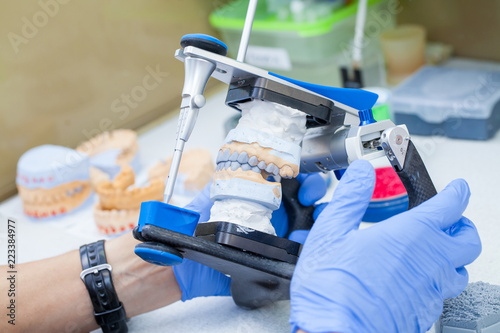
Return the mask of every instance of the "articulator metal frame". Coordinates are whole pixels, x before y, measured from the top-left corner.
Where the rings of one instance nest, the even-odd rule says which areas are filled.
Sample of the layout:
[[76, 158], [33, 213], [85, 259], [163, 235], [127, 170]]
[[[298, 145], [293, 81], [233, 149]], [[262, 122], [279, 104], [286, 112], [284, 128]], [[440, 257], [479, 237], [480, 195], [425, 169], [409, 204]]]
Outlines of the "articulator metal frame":
[[[191, 57], [202, 59], [216, 65], [211, 76], [229, 85], [226, 104], [237, 109], [240, 104], [256, 99], [282, 104], [307, 113], [307, 131], [302, 146], [301, 172], [322, 172], [344, 169], [355, 159], [369, 159], [386, 155], [406, 188], [409, 198], [409, 208], [416, 206], [436, 194], [434, 186], [405, 126], [397, 126], [389, 120], [359, 126], [359, 117], [356, 109], [250, 65], [192, 46], [176, 51], [176, 58], [184, 61]], [[237, 305], [247, 308], [256, 308], [278, 300], [289, 299], [290, 282], [302, 246], [298, 243], [224, 221], [198, 224], [194, 236], [171, 230], [163, 224], [168, 225], [169, 215], [142, 217], [142, 208], [139, 226], [134, 229], [134, 236], [145, 243], [138, 246], [151, 249], [178, 257], [180, 263], [183, 257], [201, 263], [230, 276], [232, 297]], [[298, 200], [298, 180], [282, 180], [283, 201], [289, 216], [289, 231], [311, 228], [313, 224], [312, 213], [315, 208], [302, 206]], [[166, 262], [156, 258], [148, 260], [161, 264]]]

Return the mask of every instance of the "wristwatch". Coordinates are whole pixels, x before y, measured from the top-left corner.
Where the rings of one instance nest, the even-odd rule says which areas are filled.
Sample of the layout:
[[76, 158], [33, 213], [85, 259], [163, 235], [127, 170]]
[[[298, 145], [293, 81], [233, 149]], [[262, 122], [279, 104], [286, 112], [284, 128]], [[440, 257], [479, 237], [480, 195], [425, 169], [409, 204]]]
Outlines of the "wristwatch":
[[119, 299], [113, 284], [111, 276], [112, 267], [107, 262], [104, 246], [104, 239], [93, 243], [81, 246], [80, 251], [82, 270], [80, 277], [84, 283], [88, 291], [94, 310], [94, 317], [104, 333], [123, 333], [128, 332], [125, 309]]

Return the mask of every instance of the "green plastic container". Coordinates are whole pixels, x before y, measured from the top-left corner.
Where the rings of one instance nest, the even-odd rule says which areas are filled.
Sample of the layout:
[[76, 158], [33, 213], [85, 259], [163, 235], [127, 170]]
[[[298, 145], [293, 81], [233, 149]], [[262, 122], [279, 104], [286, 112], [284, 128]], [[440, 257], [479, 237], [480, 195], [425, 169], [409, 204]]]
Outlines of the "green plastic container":
[[[340, 85], [340, 75], [339, 66], [350, 64], [350, 45], [354, 37], [357, 2], [335, 9], [332, 13], [313, 22], [295, 23], [291, 19], [279, 20], [276, 14], [268, 13], [266, 2], [261, 0], [257, 9], [250, 38], [249, 45], [245, 62], [289, 77], [314, 83], [335, 86]], [[394, 26], [395, 20], [387, 0], [368, 0], [369, 6], [365, 31], [364, 65], [372, 66], [370, 62], [383, 67], [383, 62], [378, 43], [378, 36], [381, 32]], [[221, 32], [222, 40], [228, 45], [230, 57], [235, 58], [237, 54], [249, 0], [236, 0], [214, 11], [210, 16], [210, 24]], [[368, 84], [376, 84], [379, 82], [371, 82]]]

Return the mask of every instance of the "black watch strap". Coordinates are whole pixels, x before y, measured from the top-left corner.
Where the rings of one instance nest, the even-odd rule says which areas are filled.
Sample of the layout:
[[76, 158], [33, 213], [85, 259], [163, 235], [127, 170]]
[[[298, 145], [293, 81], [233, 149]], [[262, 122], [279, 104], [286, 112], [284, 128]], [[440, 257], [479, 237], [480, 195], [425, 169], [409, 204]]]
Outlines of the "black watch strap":
[[111, 274], [112, 268], [107, 262], [104, 247], [104, 240], [81, 246], [80, 251], [81, 262], [83, 271], [80, 276], [87, 289], [94, 308], [94, 314], [96, 321], [101, 327], [104, 333], [123, 333], [128, 332], [126, 321], [126, 314], [122, 304], [119, 300], [112, 281]]

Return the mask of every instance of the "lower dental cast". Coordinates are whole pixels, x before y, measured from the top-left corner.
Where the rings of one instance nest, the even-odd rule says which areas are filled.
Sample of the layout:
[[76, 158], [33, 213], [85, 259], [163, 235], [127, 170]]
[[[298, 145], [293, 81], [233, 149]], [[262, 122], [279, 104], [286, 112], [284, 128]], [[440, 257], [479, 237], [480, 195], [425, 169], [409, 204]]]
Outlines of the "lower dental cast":
[[280, 177], [289, 179], [298, 176], [301, 151], [301, 143], [306, 130], [306, 114], [295, 109], [275, 103], [258, 100], [240, 104], [239, 107], [242, 111], [242, 116], [236, 128], [229, 132], [226, 139], [217, 156], [217, 165], [211, 190], [211, 198], [214, 204], [211, 210], [210, 221], [223, 221], [237, 224], [274, 235], [275, 231], [270, 221], [273, 211], [279, 208], [281, 203], [281, 184], [269, 178], [269, 176]]

